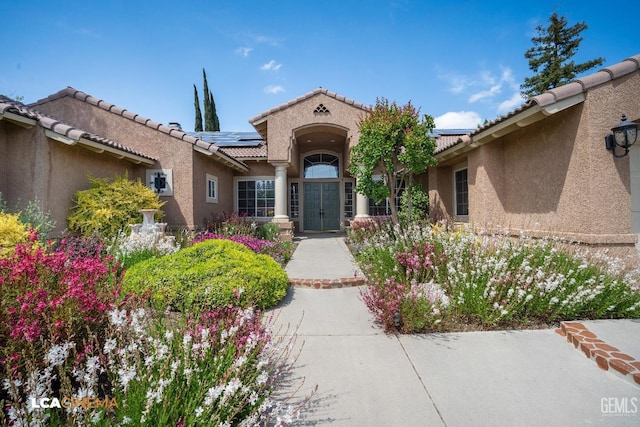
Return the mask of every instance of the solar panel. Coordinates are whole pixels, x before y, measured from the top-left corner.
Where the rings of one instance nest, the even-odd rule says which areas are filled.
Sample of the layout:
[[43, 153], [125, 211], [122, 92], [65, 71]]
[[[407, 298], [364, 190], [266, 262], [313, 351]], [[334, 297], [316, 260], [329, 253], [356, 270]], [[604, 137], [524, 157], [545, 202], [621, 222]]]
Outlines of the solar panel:
[[205, 142], [213, 143], [219, 147], [258, 147], [263, 141], [262, 137], [256, 132], [190, 132], [187, 134], [198, 138]]

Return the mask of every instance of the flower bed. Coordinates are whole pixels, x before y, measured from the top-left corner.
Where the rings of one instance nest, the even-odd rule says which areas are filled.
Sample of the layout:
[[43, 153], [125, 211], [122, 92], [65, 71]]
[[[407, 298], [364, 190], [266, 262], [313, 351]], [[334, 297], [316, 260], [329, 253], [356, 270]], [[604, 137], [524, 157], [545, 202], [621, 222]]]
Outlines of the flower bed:
[[64, 241], [55, 246], [41, 245], [33, 235], [27, 244], [18, 244], [8, 257], [0, 258], [0, 403], [3, 408], [1, 424], [16, 425], [252, 425], [291, 422], [306, 398], [298, 400], [288, 407], [270, 396], [291, 366], [289, 354], [292, 338], [274, 338], [269, 320], [251, 307], [240, 307], [234, 302], [202, 311], [198, 314], [160, 313], [145, 305], [144, 298], [135, 298], [121, 291], [122, 269], [113, 258], [105, 254], [99, 239], [86, 242], [76, 239]]
[[552, 324], [563, 320], [640, 317], [640, 294], [632, 277], [624, 275], [615, 261], [595, 263], [583, 252], [578, 251], [571, 255], [559, 249], [552, 239], [533, 240], [525, 237], [515, 240], [500, 236], [482, 236], [466, 231], [454, 231], [443, 225], [413, 224], [404, 229], [385, 223], [371, 223], [360, 229], [352, 229], [348, 240], [363, 270], [374, 284], [363, 292], [364, 301], [387, 331], [411, 332], [534, 327]]

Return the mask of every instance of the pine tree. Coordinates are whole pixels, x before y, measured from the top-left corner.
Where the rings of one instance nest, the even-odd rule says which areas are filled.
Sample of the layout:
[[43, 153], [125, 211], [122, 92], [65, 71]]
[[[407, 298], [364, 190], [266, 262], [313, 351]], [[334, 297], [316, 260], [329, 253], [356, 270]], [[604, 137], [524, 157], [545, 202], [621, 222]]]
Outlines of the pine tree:
[[204, 92], [204, 131], [213, 131], [214, 129], [213, 114], [211, 102], [212, 98], [211, 92], [209, 91], [205, 68], [203, 68]]
[[584, 21], [567, 28], [567, 18], [558, 16], [555, 11], [549, 20], [549, 27], [537, 26], [538, 36], [532, 38], [533, 47], [527, 50], [524, 55], [529, 61], [529, 67], [536, 75], [525, 78], [524, 82], [520, 87], [523, 97], [530, 97], [538, 95], [544, 92], [572, 81], [577, 75], [604, 63], [604, 59], [600, 57], [577, 65], [571, 58], [575, 55], [582, 40], [580, 33], [588, 28]]
[[195, 126], [194, 131], [197, 132], [202, 132], [203, 130], [202, 113], [200, 107], [200, 103], [196, 85], [194, 84], [194, 94], [195, 116]]

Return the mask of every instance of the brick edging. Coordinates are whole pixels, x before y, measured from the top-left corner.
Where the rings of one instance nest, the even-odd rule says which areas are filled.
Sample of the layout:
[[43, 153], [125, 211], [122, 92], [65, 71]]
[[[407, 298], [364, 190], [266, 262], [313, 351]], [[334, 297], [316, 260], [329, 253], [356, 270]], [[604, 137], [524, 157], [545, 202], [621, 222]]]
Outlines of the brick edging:
[[362, 286], [366, 284], [366, 280], [361, 277], [355, 277], [351, 278], [327, 279], [290, 278], [289, 279], [289, 284], [293, 287], [302, 287], [318, 289], [331, 289], [347, 287]]
[[640, 362], [633, 357], [606, 343], [597, 336], [581, 323], [577, 322], [561, 322], [560, 328], [554, 330], [560, 335], [566, 337], [567, 341], [583, 352], [587, 358], [594, 360], [601, 369], [610, 371], [635, 385], [640, 385]]

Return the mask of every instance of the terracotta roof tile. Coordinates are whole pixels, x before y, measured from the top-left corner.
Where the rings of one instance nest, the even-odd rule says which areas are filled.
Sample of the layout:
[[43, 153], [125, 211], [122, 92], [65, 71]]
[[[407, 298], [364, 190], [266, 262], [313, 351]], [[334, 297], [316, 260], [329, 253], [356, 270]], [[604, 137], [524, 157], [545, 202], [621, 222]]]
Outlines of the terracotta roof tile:
[[214, 144], [200, 144], [198, 139], [190, 136], [185, 132], [177, 128], [166, 126], [130, 111], [114, 105], [103, 100], [98, 99], [71, 87], [68, 87], [43, 99], [37, 101], [29, 106], [34, 106], [57, 99], [65, 97], [71, 97], [94, 105], [102, 109], [121, 116], [166, 134], [210, 151], [218, 156], [223, 163], [230, 165], [240, 170], [246, 170], [247, 166], [238, 160], [228, 154], [221, 151]]
[[7, 112], [11, 112], [18, 115], [32, 119], [37, 120], [38, 124], [44, 128], [77, 141], [83, 138], [125, 152], [151, 160], [157, 161], [157, 159], [111, 140], [75, 127], [38, 111], [17, 101], [14, 101], [7, 97], [0, 95], [0, 114]]
[[364, 110], [369, 111], [369, 107], [331, 91], [321, 87], [316, 89], [301, 96], [270, 109], [250, 119], [249, 123], [253, 124], [278, 111], [283, 110], [312, 97], [319, 94], [323, 94]]
[[268, 154], [266, 144], [263, 143], [256, 147], [222, 147], [219, 149], [236, 158], [247, 159], [266, 159]]
[[[470, 134], [471, 140], [476, 135], [492, 127], [537, 105], [542, 107], [546, 107], [553, 104], [607, 82], [640, 70], [640, 53], [626, 59], [618, 63], [581, 78], [562, 86], [549, 90], [544, 93], [528, 99], [521, 106], [475, 130]], [[438, 146], [437, 152], [445, 151]], [[459, 144], [463, 142], [462, 140], [457, 143]], [[449, 148], [457, 144], [452, 144]]]

